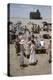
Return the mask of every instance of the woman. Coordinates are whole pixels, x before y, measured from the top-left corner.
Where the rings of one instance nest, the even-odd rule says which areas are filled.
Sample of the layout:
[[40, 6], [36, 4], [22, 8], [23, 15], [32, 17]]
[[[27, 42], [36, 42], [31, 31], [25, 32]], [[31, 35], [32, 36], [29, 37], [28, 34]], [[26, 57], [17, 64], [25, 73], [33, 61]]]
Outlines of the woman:
[[30, 53], [29, 64], [34, 64], [38, 61], [36, 59], [35, 48], [35, 43], [33, 39], [31, 42], [31, 46], [30, 51], [31, 49]]
[[20, 66], [24, 66], [24, 40], [21, 40], [20, 43], [20, 61], [19, 59], [20, 63], [19, 61], [20, 65]]
[[31, 37], [28, 37], [27, 47], [26, 52], [27, 57], [28, 59], [30, 55], [30, 51], [31, 41]]

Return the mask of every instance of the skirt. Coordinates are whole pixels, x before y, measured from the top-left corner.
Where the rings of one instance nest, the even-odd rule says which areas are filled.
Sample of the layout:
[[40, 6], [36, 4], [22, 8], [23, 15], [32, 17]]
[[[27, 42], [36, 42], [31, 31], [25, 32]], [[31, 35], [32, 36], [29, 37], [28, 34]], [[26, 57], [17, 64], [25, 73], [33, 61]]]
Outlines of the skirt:
[[31, 64], [36, 62], [36, 57], [35, 52], [30, 54], [29, 63]]

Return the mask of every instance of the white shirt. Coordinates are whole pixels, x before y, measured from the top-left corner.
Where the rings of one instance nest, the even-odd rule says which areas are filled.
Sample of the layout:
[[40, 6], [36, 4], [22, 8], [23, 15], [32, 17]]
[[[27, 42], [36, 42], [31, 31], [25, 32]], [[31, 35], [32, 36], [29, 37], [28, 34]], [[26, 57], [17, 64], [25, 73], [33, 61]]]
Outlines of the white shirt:
[[42, 40], [41, 39], [40, 43], [43, 48], [44, 46], [44, 41]]

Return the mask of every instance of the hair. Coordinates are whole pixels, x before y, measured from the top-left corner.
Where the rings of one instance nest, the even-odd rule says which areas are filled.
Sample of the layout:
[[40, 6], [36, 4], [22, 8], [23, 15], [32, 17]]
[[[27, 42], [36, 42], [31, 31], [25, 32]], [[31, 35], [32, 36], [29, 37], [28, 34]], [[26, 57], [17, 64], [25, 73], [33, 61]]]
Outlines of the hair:
[[34, 38], [34, 35], [31, 36]]
[[22, 35], [24, 33], [20, 32], [19, 31], [19, 35]]
[[35, 41], [33, 40], [30, 41], [34, 44], [35, 44]]

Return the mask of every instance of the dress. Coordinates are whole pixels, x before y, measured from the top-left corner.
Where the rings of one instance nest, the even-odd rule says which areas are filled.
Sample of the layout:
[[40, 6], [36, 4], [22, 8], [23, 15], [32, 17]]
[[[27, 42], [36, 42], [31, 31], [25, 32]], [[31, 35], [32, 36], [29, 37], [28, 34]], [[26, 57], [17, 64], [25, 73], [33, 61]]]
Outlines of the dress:
[[20, 58], [19, 62], [20, 60], [20, 65], [23, 65], [24, 63], [24, 54], [23, 56], [24, 52], [24, 47], [22, 43], [20, 46]]
[[26, 47], [26, 55], [28, 59], [30, 55], [30, 47], [31, 41], [28, 41]]
[[30, 49], [31, 49], [30, 53], [29, 64], [35, 63], [36, 62], [36, 58], [35, 49], [35, 45], [32, 44]]

